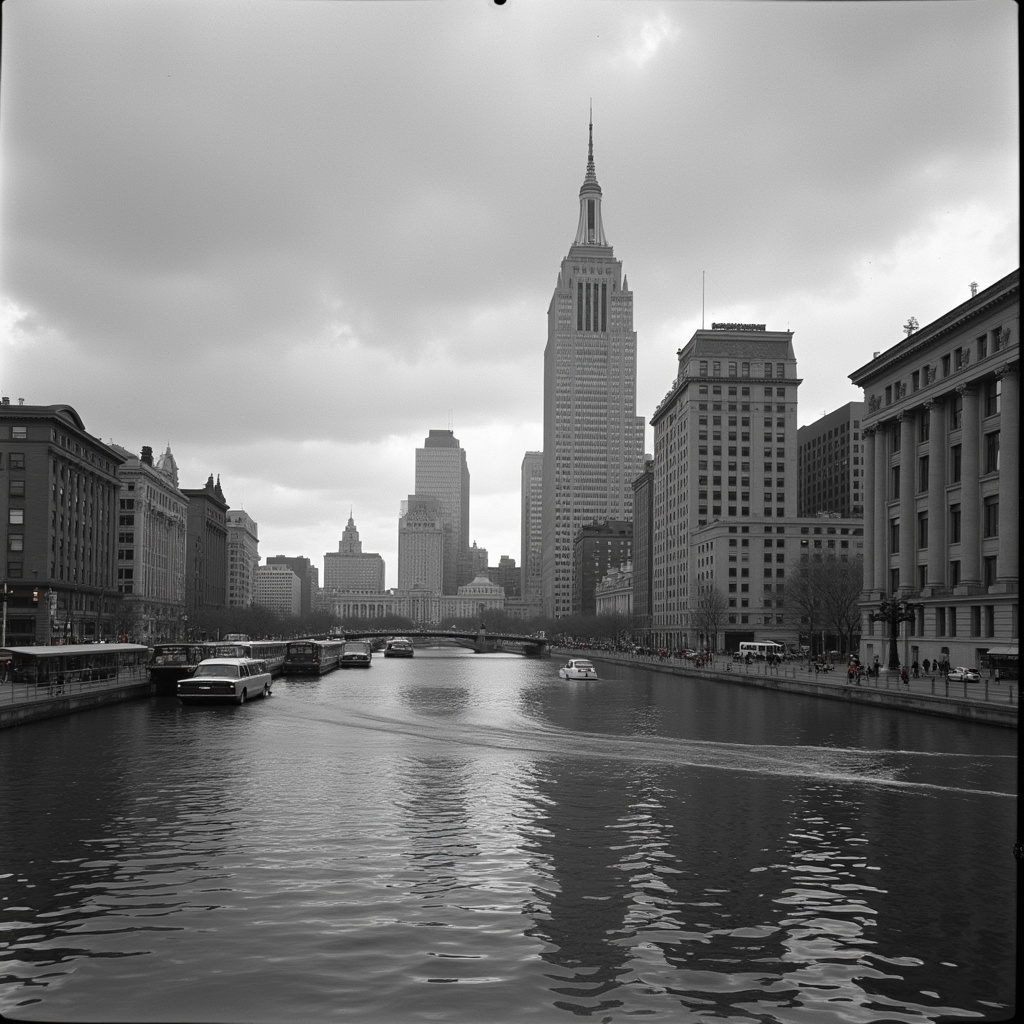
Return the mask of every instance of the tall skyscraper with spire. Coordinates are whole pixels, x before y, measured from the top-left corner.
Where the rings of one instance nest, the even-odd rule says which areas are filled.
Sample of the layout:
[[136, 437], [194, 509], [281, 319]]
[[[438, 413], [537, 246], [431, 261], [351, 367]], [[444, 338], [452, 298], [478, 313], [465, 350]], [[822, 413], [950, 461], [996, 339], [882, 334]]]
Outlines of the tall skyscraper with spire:
[[590, 121], [586, 175], [579, 193], [579, 220], [575, 239], [561, 267], [548, 312], [548, 329], [544, 368], [543, 536], [542, 547], [543, 609], [549, 617], [571, 614], [573, 589], [573, 541], [582, 527], [596, 521], [632, 519], [632, 482], [643, 468], [645, 419], [636, 416], [636, 336], [633, 326], [633, 296], [604, 231], [601, 208], [602, 190], [597, 180], [593, 152], [593, 125]]

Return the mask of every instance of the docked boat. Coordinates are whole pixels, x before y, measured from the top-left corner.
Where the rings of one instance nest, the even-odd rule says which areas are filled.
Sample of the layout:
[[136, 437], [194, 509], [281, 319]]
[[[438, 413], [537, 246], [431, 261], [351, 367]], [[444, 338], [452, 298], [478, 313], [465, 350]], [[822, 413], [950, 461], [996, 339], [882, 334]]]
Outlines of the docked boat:
[[559, 669], [559, 675], [562, 679], [571, 680], [594, 680], [598, 679], [596, 670], [592, 662], [586, 659], [576, 658], [570, 660]]
[[414, 648], [412, 643], [408, 638], [402, 637], [396, 637], [389, 640], [385, 646], [384, 653], [384, 657], [408, 657], [410, 658], [414, 656]]
[[339, 664], [341, 668], [347, 668], [355, 666], [362, 667], [370, 667], [372, 655], [372, 646], [367, 640], [344, 641]]

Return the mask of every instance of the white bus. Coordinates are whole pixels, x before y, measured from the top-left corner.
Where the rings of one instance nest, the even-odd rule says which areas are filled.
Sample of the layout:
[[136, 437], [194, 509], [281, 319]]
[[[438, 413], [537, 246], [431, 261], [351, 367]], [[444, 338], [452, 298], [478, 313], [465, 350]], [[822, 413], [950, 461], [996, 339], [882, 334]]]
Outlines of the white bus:
[[748, 654], [753, 658], [763, 660], [772, 655], [784, 656], [785, 650], [784, 645], [769, 641], [760, 642], [740, 642], [738, 656], [742, 659], [746, 658]]

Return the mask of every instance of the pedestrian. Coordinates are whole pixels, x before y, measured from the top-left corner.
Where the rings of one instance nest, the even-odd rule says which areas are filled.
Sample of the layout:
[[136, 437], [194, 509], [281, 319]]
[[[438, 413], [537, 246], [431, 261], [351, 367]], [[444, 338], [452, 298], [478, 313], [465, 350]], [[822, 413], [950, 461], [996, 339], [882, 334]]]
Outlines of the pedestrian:
[[909, 675], [906, 664], [901, 667], [900, 674], [900, 678], [904, 685], [909, 689]]
[[995, 682], [998, 684], [1000, 680], [1000, 671], [997, 667], [995, 670], [994, 677]]
[[912, 671], [914, 679], [919, 677], [919, 662], [915, 659], [912, 664]]
[[927, 674], [929, 672], [930, 662], [928, 658], [925, 658], [922, 663], [924, 672]]
[[856, 671], [853, 661], [851, 660], [848, 665], [847, 673], [848, 677], [848, 683], [853, 684]]

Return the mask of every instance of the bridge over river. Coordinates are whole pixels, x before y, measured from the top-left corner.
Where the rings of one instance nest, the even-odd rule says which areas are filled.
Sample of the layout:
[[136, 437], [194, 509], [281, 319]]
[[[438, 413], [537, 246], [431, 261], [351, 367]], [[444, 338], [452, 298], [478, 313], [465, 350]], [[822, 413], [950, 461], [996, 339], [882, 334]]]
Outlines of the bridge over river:
[[444, 641], [474, 650], [478, 653], [511, 652], [530, 657], [546, 657], [550, 655], [549, 642], [545, 635], [498, 633], [490, 633], [482, 626], [476, 630], [455, 627], [450, 629], [424, 627], [399, 631], [392, 629], [361, 629], [345, 630], [330, 638], [379, 640], [383, 642], [399, 636], [407, 638], [415, 644], [419, 640], [422, 646], [431, 646], [430, 641]]

